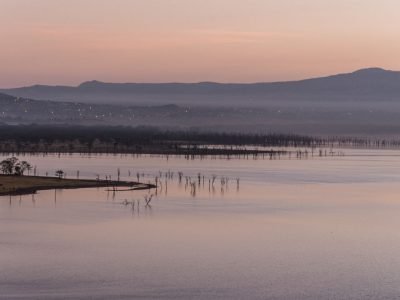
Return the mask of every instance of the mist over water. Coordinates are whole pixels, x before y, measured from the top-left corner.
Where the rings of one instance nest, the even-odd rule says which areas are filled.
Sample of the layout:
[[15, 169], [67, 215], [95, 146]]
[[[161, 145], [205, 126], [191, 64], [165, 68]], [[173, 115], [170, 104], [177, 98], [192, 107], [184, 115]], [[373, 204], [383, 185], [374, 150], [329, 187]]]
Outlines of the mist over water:
[[210, 82], [192, 83], [107, 83], [96, 81], [85, 82], [78, 86], [49, 86], [37, 85], [26, 87], [0, 90], [0, 124], [33, 124], [94, 125], [152, 126], [172, 130], [182, 129], [186, 130], [193, 129], [206, 131], [256, 133], [283, 133], [315, 135], [368, 136], [386, 136], [397, 137], [400, 132], [399, 107], [398, 96], [400, 92], [400, 72], [386, 70], [378, 68], [367, 68], [350, 73], [297, 81], [270, 83], [240, 84], [222, 84]]

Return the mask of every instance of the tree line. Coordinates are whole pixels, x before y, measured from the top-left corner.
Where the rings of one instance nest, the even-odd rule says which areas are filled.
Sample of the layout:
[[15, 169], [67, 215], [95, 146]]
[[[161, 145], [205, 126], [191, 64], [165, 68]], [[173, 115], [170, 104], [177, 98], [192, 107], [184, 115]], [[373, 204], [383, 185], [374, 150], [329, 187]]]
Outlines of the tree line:
[[6, 125], [0, 125], [0, 152], [62, 152], [66, 153], [79, 152], [128, 153], [193, 154], [200, 153], [207, 154], [218, 153], [222, 151], [208, 146], [217, 145], [225, 147], [223, 151], [239, 154], [251, 152], [250, 148], [243, 148], [249, 146], [278, 147], [305, 147], [309, 148], [326, 147], [351, 147], [374, 148], [389, 148], [400, 147], [400, 141], [357, 137], [318, 137], [290, 134], [278, 134], [274, 133], [262, 134], [229, 133], [209, 132], [190, 130], [166, 130], [150, 127], [99, 126], [35, 125], [20, 125], [16, 126]]

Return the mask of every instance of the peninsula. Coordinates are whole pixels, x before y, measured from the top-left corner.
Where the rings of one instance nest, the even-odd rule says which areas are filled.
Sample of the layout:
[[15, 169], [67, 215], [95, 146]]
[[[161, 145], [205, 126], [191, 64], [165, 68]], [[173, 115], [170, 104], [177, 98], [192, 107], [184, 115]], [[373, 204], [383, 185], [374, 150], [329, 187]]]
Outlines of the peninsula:
[[155, 185], [136, 182], [118, 181], [95, 180], [77, 179], [67, 179], [52, 177], [30, 176], [0, 175], [0, 196], [10, 195], [33, 194], [40, 190], [61, 189], [95, 188], [96, 187], [110, 187], [114, 188], [119, 187], [126, 187], [132, 190], [152, 189], [156, 187]]

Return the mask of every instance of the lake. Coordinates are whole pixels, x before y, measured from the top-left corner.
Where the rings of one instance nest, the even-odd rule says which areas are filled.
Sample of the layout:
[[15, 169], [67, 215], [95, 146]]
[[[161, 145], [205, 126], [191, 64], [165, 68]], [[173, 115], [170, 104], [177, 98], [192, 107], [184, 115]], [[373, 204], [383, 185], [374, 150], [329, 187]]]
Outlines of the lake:
[[[37, 166], [37, 174], [53, 176], [56, 169], [63, 169], [69, 178], [76, 178], [78, 169], [80, 178], [102, 178], [109, 175], [116, 179], [119, 168], [121, 180], [139, 180], [147, 182], [161, 181], [157, 190], [147, 191], [111, 192], [104, 188], [73, 190], [41, 191], [34, 195], [0, 197], [0, 299], [253, 299], [400, 299], [400, 150], [345, 150], [343, 157], [315, 157], [307, 159], [203, 159], [187, 160], [182, 157], [81, 155], [19, 156]], [[147, 207], [145, 202], [151, 195], [153, 199]], [[183, 173], [180, 181], [178, 171]]]

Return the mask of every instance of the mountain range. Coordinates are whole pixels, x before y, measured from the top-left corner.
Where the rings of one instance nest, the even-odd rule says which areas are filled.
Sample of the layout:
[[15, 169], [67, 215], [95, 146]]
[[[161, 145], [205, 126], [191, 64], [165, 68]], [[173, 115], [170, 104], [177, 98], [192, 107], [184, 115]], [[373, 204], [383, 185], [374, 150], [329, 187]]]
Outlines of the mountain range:
[[201, 105], [217, 105], [258, 106], [268, 105], [272, 102], [297, 101], [321, 101], [325, 102], [340, 101], [394, 101], [400, 99], [400, 72], [386, 70], [379, 68], [368, 68], [349, 73], [297, 81], [246, 84], [242, 83], [217, 83], [211, 82], [189, 83], [109, 83], [97, 81], [87, 81], [75, 87], [71, 86], [60, 86], [38, 85], [16, 88], [0, 89], [0, 92], [14, 96], [32, 99], [89, 103], [98, 103], [132, 105], [161, 105], [168, 104]]
[[43, 124], [152, 126], [167, 129], [190, 129], [225, 132], [280, 133], [290, 133], [315, 135], [400, 136], [400, 72], [390, 71], [377, 68], [369, 68], [346, 74], [289, 82], [243, 84], [225, 84], [208, 82], [187, 84], [181, 83], [148, 84], [138, 83], [105, 83], [97, 81], [86, 82], [76, 87], [35, 85], [28, 87], [0, 90], [0, 124]]

